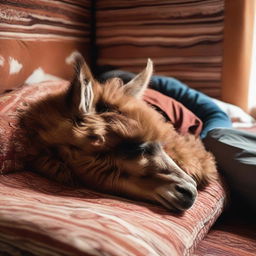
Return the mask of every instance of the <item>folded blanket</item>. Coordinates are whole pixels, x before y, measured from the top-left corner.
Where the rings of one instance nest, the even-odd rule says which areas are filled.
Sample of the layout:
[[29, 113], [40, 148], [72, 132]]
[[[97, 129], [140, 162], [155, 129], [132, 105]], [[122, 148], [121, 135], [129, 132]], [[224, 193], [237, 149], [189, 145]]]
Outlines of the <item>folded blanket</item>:
[[193, 134], [198, 137], [202, 129], [202, 122], [199, 118], [183, 105], [179, 102], [174, 99], [163, 94], [155, 90], [151, 89], [147, 89], [144, 94], [143, 99], [154, 107], [164, 115], [167, 121], [169, 121], [173, 124], [175, 129], [180, 133], [184, 135], [188, 133]]

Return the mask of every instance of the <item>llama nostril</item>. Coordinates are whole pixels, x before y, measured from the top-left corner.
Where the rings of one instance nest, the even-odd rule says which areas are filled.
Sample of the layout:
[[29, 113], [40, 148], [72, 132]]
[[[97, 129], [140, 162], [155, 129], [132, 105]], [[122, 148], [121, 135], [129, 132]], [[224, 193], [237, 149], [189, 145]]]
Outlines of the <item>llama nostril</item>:
[[176, 191], [183, 195], [183, 196], [186, 200], [190, 200], [194, 199], [194, 193], [189, 189], [188, 188], [181, 185], [176, 185], [175, 188]]
[[180, 206], [182, 209], [186, 209], [190, 208], [193, 204], [195, 200], [197, 194], [196, 189], [194, 189], [190, 186], [179, 185], [175, 185], [175, 189], [178, 194], [177, 196], [179, 200]]

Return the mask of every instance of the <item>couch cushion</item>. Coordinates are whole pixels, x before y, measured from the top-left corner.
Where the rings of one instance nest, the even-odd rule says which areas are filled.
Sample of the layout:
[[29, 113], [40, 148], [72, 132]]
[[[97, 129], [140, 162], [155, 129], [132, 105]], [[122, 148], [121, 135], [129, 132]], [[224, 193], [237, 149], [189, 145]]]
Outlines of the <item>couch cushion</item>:
[[[30, 101], [35, 101], [49, 93], [56, 93], [60, 90], [65, 90], [69, 83], [65, 81], [55, 81], [25, 86], [20, 89], [15, 90], [0, 97], [0, 141], [1, 145], [0, 152], [0, 169], [2, 174], [0, 178], [0, 247], [3, 253], [7, 252], [12, 255], [18, 252], [23, 255], [31, 253], [35, 255], [158, 255], [189, 255], [197, 244], [204, 236], [223, 210], [226, 194], [220, 181], [213, 183], [204, 190], [200, 192], [194, 206], [183, 215], [174, 215], [159, 206], [143, 203], [130, 201], [107, 195], [93, 192], [85, 189], [71, 189], [47, 180], [33, 173], [23, 171], [22, 160], [27, 150], [22, 131], [17, 125], [18, 113], [26, 108]], [[16, 170], [16, 173], [9, 173]]]
[[70, 255], [114, 255], [118, 256], [137, 255], [153, 255], [170, 256], [190, 255], [198, 243], [205, 235], [223, 209], [225, 198], [225, 193], [220, 183], [213, 183], [203, 191], [199, 192], [198, 198], [192, 208], [182, 215], [174, 215], [161, 207], [145, 203], [136, 202], [94, 192], [84, 189], [73, 189], [59, 185], [29, 172], [21, 173], [4, 175], [0, 176], [0, 254], [8, 253], [13, 255], [19, 251], [23, 255]]
[[0, 173], [5, 173], [13, 171], [21, 170], [23, 168], [22, 163], [22, 158], [24, 158], [26, 154], [26, 143], [24, 140], [23, 131], [19, 128], [17, 124], [19, 111], [23, 110], [29, 102], [35, 101], [40, 98], [49, 93], [55, 93], [59, 91], [64, 89], [69, 83], [66, 81], [57, 81], [53, 82], [48, 82], [30, 85], [31, 86], [24, 86], [11, 92], [4, 94], [0, 96], [0, 142], [1, 146], [0, 151]]

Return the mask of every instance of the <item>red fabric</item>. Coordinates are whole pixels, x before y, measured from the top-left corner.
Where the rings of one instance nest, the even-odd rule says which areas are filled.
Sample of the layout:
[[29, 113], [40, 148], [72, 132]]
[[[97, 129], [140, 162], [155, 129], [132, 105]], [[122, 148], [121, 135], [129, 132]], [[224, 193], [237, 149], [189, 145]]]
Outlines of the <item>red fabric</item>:
[[174, 126], [176, 130], [180, 133], [184, 135], [190, 133], [196, 135], [194, 136], [199, 136], [200, 133], [202, 129], [202, 122], [199, 118], [183, 105], [177, 101], [159, 92], [152, 89], [147, 89], [145, 92], [144, 96], [144, 100], [148, 103], [161, 110], [168, 119]]
[[38, 100], [44, 96], [48, 94], [52, 94], [64, 89], [70, 84], [66, 81], [57, 81], [55, 82], [47, 82], [36, 84], [30, 85], [26, 85], [11, 92], [4, 94], [0, 95], [0, 174], [6, 173], [23, 169], [23, 160], [26, 155], [27, 150], [26, 146], [26, 142], [24, 139], [24, 131], [19, 127], [18, 122], [18, 116], [19, 112], [25, 109], [30, 102]]

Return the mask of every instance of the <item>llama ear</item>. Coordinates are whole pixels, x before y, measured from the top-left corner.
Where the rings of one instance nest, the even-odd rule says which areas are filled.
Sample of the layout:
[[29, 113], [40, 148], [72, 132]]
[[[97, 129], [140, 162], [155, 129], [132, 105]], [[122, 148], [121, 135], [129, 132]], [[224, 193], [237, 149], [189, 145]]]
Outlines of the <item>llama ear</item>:
[[126, 84], [124, 85], [125, 93], [129, 95], [133, 96], [137, 98], [141, 98], [142, 97], [144, 92], [148, 85], [153, 72], [153, 62], [150, 60], [152, 59], [148, 59], [146, 68], [140, 73], [136, 76], [130, 81]]
[[75, 69], [75, 77], [72, 82], [71, 85], [70, 90], [68, 94], [68, 100], [72, 107], [82, 113], [87, 113], [91, 111], [93, 103], [94, 95], [93, 89], [94, 79], [91, 72], [84, 59], [81, 55], [79, 55], [75, 57], [75, 61], [74, 65]]

